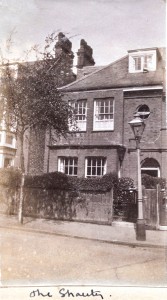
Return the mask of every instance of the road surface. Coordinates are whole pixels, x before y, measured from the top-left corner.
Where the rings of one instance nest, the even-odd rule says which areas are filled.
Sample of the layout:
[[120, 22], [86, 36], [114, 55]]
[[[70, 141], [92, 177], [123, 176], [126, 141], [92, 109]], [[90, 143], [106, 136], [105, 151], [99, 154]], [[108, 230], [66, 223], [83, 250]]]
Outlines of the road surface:
[[95, 241], [57, 236], [55, 235], [42, 234], [16, 230], [2, 229], [0, 229], [1, 251], [1, 281], [2, 285], [54, 284], [83, 284], [128, 285], [167, 286], [167, 280], [165, 250], [161, 249], [149, 248], [132, 247], [117, 245]]

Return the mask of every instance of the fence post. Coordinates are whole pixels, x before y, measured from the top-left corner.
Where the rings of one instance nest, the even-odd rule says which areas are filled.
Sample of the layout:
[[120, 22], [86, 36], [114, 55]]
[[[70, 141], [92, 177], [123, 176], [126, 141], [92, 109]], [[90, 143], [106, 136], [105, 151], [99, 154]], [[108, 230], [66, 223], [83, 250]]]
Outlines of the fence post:
[[112, 225], [113, 217], [113, 186], [110, 191], [110, 221], [109, 219], [110, 225]]
[[156, 229], [159, 229], [160, 222], [159, 217], [159, 211], [160, 207], [159, 202], [160, 186], [158, 183], [156, 186], [156, 201], [157, 199], [156, 204], [156, 208], [157, 218], [156, 225]]
[[22, 224], [23, 222], [23, 209], [24, 193], [24, 187], [25, 175], [23, 172], [22, 176], [21, 185], [20, 191], [19, 206], [18, 216], [19, 222], [20, 223]]

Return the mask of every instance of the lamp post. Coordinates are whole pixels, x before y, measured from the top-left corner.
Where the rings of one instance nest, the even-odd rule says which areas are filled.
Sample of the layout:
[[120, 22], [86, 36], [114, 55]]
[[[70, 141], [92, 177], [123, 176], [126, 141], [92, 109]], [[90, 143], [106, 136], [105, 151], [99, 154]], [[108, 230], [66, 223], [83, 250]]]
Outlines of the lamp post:
[[139, 114], [135, 114], [133, 120], [129, 122], [130, 125], [135, 137], [136, 142], [137, 156], [137, 160], [138, 180], [138, 216], [136, 226], [136, 239], [141, 241], [145, 241], [146, 239], [145, 222], [143, 212], [143, 204], [142, 191], [141, 176], [140, 157], [140, 141], [145, 128], [145, 124], [143, 120], [139, 117]]

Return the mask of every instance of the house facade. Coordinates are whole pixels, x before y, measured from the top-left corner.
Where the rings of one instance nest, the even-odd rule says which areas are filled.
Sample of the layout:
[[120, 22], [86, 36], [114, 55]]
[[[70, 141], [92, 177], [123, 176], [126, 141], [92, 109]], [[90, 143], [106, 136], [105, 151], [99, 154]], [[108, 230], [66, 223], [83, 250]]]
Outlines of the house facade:
[[141, 172], [154, 176], [167, 178], [167, 123], [165, 92], [165, 48], [153, 48], [130, 50], [126, 56], [104, 67], [98, 67], [94, 66], [94, 61], [92, 57], [92, 49], [87, 45], [85, 41], [81, 40], [81, 46], [78, 52], [78, 70], [77, 79], [73, 82], [60, 88], [63, 95], [64, 101], [68, 101], [73, 108], [76, 116], [77, 130], [73, 131], [72, 125], [66, 139], [61, 138], [55, 142], [51, 142], [49, 135], [46, 135], [45, 142], [43, 172], [49, 172], [60, 171], [68, 175], [89, 178], [101, 176], [110, 172], [116, 172], [119, 177], [125, 176], [132, 177], [137, 183], [137, 168], [136, 145], [133, 133], [128, 123], [133, 119], [135, 113], [138, 113], [140, 117], [144, 120], [146, 126], [140, 143], [141, 151]]

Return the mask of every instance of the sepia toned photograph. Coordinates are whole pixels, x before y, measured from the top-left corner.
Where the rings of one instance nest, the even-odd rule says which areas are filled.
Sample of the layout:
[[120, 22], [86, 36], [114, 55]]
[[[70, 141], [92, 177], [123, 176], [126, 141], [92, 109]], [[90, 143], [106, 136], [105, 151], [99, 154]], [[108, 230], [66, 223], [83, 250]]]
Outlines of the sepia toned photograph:
[[108, 299], [116, 300], [143, 299], [167, 299], [167, 135], [166, 72], [166, 0], [158, 0], [1, 0], [0, 5], [0, 245], [1, 261], [0, 266], [1, 300], [14, 299], [21, 300], [33, 298], [38, 299]]

